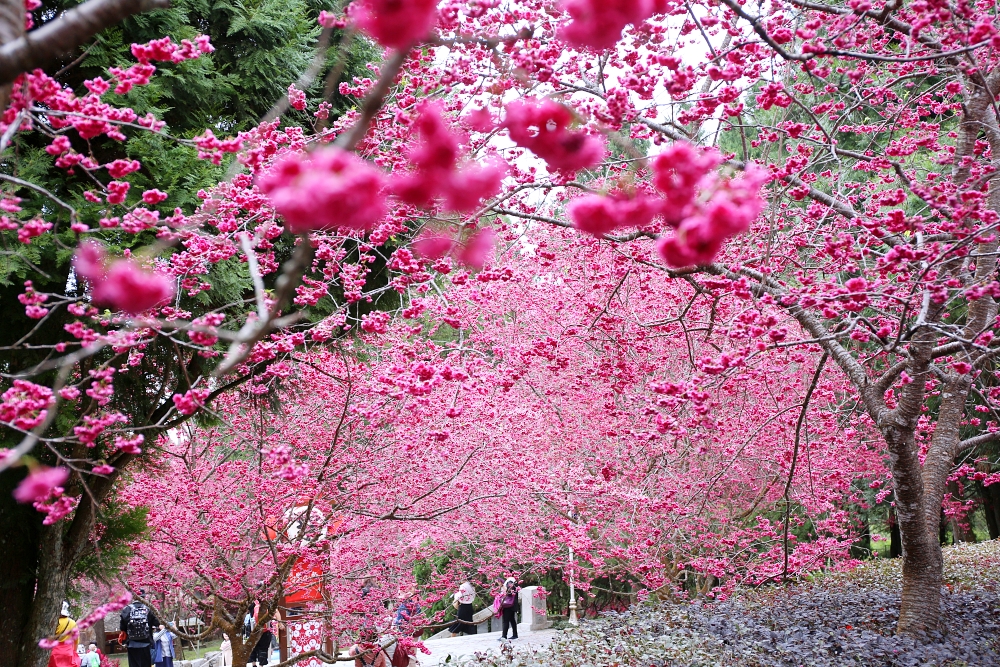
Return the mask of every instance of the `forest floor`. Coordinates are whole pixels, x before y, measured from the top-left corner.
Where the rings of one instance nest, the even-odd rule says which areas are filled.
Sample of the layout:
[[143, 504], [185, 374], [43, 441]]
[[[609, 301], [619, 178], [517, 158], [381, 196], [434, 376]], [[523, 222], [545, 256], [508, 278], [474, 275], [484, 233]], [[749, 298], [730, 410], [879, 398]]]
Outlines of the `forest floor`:
[[945, 622], [944, 632], [918, 640], [894, 635], [899, 608], [901, 582], [900, 559], [868, 561], [848, 572], [825, 574], [793, 585], [743, 591], [720, 603], [642, 604], [625, 613], [607, 615], [584, 623], [579, 630], [559, 632], [548, 647], [506, 654], [494, 653], [466, 663], [469, 667], [523, 666], [554, 667], [703, 667], [719, 665], [745, 667], [853, 666], [892, 667], [992, 667], [1000, 664], [1000, 540], [975, 544], [963, 544], [945, 548], [945, 585], [942, 606]]

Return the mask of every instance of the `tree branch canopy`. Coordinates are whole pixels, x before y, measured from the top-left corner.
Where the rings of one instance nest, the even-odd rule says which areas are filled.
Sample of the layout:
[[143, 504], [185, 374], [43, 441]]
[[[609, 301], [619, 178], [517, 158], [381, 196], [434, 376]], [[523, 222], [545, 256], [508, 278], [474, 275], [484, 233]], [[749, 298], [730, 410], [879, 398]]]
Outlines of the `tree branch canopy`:
[[169, 0], [90, 0], [0, 48], [0, 85], [9, 84], [20, 74], [52, 63], [55, 59], [81, 45], [102, 30], [117, 24], [131, 15], [169, 7]]

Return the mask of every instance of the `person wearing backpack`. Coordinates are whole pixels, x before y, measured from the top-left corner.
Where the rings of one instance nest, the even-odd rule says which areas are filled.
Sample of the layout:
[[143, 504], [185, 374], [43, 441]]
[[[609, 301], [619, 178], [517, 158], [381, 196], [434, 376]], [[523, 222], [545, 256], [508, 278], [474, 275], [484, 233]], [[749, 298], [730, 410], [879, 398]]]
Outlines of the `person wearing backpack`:
[[508, 577], [505, 581], [494, 603], [499, 605], [502, 622], [501, 623], [502, 632], [500, 641], [507, 640], [508, 629], [512, 630], [511, 640], [518, 640], [516, 614], [516, 608], [520, 589], [513, 577]]
[[[127, 651], [129, 667], [152, 667], [152, 649], [154, 631], [160, 624], [153, 611], [142, 600], [136, 600], [125, 607], [121, 612], [120, 630], [126, 634], [125, 644]], [[140, 590], [139, 597], [144, 596], [144, 591]]]
[[274, 635], [273, 631], [274, 621], [264, 625], [260, 636], [251, 654], [251, 663], [260, 666], [264, 666], [269, 663], [272, 652], [272, 642]]
[[348, 656], [354, 658], [354, 667], [389, 667], [389, 662], [386, 653], [376, 635], [370, 631], [364, 631], [358, 641], [348, 652]]

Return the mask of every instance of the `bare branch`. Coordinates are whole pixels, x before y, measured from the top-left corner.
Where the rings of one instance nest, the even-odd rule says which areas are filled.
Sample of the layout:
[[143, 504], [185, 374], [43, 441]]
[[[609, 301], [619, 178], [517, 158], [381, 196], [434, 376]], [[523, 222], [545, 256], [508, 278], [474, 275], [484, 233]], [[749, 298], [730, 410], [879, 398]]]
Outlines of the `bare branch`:
[[958, 447], [958, 452], [960, 453], [983, 444], [988, 444], [993, 442], [1000, 441], [1000, 431], [989, 432], [968, 438], [959, 442]]
[[131, 15], [169, 7], [169, 0], [90, 0], [85, 3], [66, 12], [57, 18], [28, 33], [24, 36], [0, 47], [0, 86], [11, 82], [21, 73], [49, 65], [60, 56], [75, 49], [102, 30], [115, 25]]

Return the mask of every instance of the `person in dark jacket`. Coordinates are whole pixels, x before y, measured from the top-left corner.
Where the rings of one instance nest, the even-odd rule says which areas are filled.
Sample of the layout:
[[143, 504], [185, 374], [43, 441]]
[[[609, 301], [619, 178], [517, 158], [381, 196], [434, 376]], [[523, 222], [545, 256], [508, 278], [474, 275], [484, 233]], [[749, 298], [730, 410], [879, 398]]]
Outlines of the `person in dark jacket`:
[[520, 588], [513, 577], [509, 577], [505, 581], [498, 596], [500, 604], [502, 622], [501, 626], [502, 630], [501, 641], [506, 640], [509, 628], [512, 632], [511, 640], [518, 640], [516, 614], [516, 609]]
[[271, 629], [271, 623], [264, 627], [251, 655], [251, 663], [263, 666], [267, 665], [270, 661], [272, 650], [272, 643], [274, 635]]
[[[129, 667], [152, 667], [152, 656], [153, 636], [160, 623], [152, 610], [141, 599], [132, 602], [121, 610], [120, 631], [125, 633], [127, 637], [125, 643], [127, 650]], [[140, 590], [139, 595], [140, 599], [145, 595], [144, 591]]]

